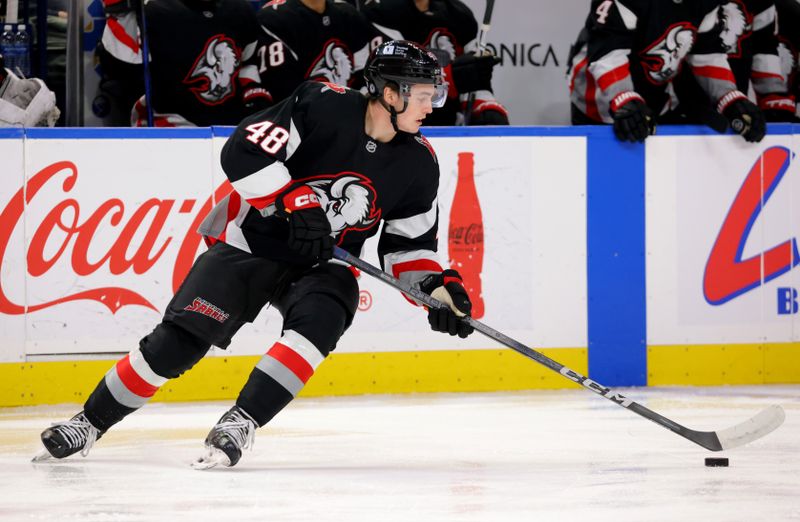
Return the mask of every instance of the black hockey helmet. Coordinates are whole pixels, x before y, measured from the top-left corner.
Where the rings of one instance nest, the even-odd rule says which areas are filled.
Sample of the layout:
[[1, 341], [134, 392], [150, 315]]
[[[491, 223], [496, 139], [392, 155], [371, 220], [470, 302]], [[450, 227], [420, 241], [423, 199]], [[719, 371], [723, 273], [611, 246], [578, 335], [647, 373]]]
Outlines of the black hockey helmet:
[[444, 80], [441, 67], [435, 55], [414, 42], [399, 40], [393, 40], [382, 43], [372, 51], [365, 68], [364, 74], [369, 95], [375, 98], [380, 98], [386, 85], [393, 84], [397, 87], [402, 97], [407, 100], [412, 84], [433, 84], [436, 88], [432, 101], [432, 106], [438, 108], [443, 106], [447, 97], [447, 84]]

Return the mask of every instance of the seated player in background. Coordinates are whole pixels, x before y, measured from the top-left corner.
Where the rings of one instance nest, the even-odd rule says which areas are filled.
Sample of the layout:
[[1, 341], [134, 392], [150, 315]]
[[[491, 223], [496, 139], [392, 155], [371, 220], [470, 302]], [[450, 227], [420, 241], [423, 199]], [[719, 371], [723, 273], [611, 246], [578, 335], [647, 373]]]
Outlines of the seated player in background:
[[476, 93], [469, 120], [469, 125], [509, 125], [509, 117], [507, 109], [495, 99], [492, 86], [492, 72], [499, 60], [491, 54], [476, 56], [478, 24], [471, 10], [461, 0], [383, 0], [379, 2], [361, 3], [361, 9], [379, 30], [394, 38], [407, 39], [418, 43], [435, 52], [443, 66], [450, 86], [447, 103], [442, 111], [436, 111], [426, 119], [425, 125], [454, 125], [463, 123], [469, 93]]
[[[190, 126], [235, 125], [246, 115], [271, 105], [271, 95], [262, 86], [257, 64], [256, 47], [258, 28], [253, 10], [246, 0], [159, 0], [145, 3], [145, 18], [150, 56], [151, 100], [155, 126]], [[138, 0], [104, 0], [107, 21], [99, 53], [104, 76], [101, 86], [122, 106], [122, 112], [130, 112], [130, 125], [147, 126], [147, 102], [143, 88], [142, 43], [139, 39]]]
[[[725, 0], [718, 10], [718, 27], [716, 33], [726, 53], [739, 91], [747, 93], [752, 89], [758, 104], [768, 122], [790, 122], [795, 120], [796, 103], [795, 98], [789, 91], [789, 73], [783, 70], [780, 54], [775, 3], [773, 0]], [[713, 110], [712, 104], [693, 76], [684, 69], [675, 80], [675, 90], [679, 103], [677, 110], [679, 123], [704, 123], [723, 132], [727, 128], [724, 118]]]
[[242, 121], [221, 151], [221, 164], [235, 190], [213, 209], [199, 228], [210, 248], [201, 254], [169, 304], [162, 322], [104, 376], [78, 414], [43, 431], [41, 438], [45, 448], [38, 458], [63, 458], [78, 452], [84, 455], [109, 428], [146, 403], [160, 386], [190, 369], [214, 345], [225, 349], [242, 324], [252, 321], [269, 302], [283, 315], [282, 335], [256, 365], [235, 404], [211, 430], [206, 439], [207, 452], [194, 467], [234, 466], [253, 441], [256, 428], [264, 425], [293, 400], [352, 323], [360, 293], [354, 273], [344, 264], [329, 261], [334, 243], [353, 254], [360, 255], [365, 242], [383, 226], [378, 247], [383, 269], [448, 304], [444, 308], [428, 310], [430, 328], [466, 338], [473, 328], [459, 318], [471, 312], [471, 303], [456, 270], [443, 270], [437, 259], [439, 166], [431, 144], [418, 132], [424, 118], [445, 101], [447, 87], [435, 55], [411, 42], [389, 41], [376, 48], [367, 63], [365, 75], [369, 96], [332, 83], [304, 82], [291, 97]]
[[2, 54], [0, 54], [0, 127], [17, 127], [54, 126], [60, 115], [60, 111], [56, 106], [55, 95], [47, 87], [42, 80], [35, 78], [20, 78], [6, 67]]
[[786, 76], [788, 93], [793, 96], [796, 103], [795, 121], [800, 121], [800, 106], [797, 102], [800, 98], [800, 0], [774, 0], [778, 15], [778, 53], [781, 65], [781, 74]]
[[589, 15], [571, 52], [568, 74], [573, 125], [613, 124], [615, 134], [621, 141], [640, 142], [655, 132], [657, 121], [677, 108], [672, 82], [682, 69], [689, 70], [717, 112], [723, 116], [730, 127], [748, 141], [760, 141], [765, 134], [766, 124], [761, 110], [738, 89], [718, 33], [719, 0], [694, 0], [690, 2], [675, 2], [671, 0], [592, 0]]
[[274, 0], [266, 3], [257, 13], [257, 19], [261, 27], [257, 52], [261, 58], [260, 73], [272, 74], [265, 82], [276, 100], [286, 98], [302, 81], [311, 80], [329, 82], [348, 87], [359, 88], [363, 87], [363, 69], [371, 51], [386, 39], [368, 20], [351, 5], [340, 1], [326, 0]]

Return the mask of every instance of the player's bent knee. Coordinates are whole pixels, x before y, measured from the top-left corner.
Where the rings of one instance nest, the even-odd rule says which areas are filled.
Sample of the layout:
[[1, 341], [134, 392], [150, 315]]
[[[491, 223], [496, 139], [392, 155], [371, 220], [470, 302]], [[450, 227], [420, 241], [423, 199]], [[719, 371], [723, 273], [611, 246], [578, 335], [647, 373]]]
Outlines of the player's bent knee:
[[172, 379], [177, 377], [194, 366], [199, 360], [203, 358], [210, 348], [210, 344], [173, 323], [169, 322], [162, 322], [149, 334], [140, 341], [140, 349], [145, 360], [153, 371], [159, 376]]
[[309, 340], [325, 357], [335, 348], [338, 341], [352, 320], [352, 314], [338, 298], [325, 294], [318, 293], [307, 295], [292, 306], [284, 321], [284, 330], [293, 330]]

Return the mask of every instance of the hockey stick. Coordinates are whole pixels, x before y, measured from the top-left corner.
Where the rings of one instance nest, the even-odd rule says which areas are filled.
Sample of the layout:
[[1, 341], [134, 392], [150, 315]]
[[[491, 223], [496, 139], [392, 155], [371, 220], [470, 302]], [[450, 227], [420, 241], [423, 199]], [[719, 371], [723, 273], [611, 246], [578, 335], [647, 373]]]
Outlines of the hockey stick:
[[[711, 451], [721, 451], [744, 445], [763, 437], [780, 426], [785, 418], [785, 413], [779, 405], [770, 406], [746, 421], [724, 430], [708, 432], [697, 431], [687, 428], [580, 374], [476, 320], [467, 316], [465, 320], [476, 330], [488, 337], [539, 363], [613, 402], [634, 412]], [[334, 258], [345, 262], [395, 288], [429, 307], [438, 308], [447, 306], [429, 295], [340, 248], [334, 246]]]
[[145, 101], [147, 113], [147, 127], [154, 127], [154, 119], [152, 103], [151, 76], [149, 57], [149, 37], [147, 31], [145, 8], [145, 0], [139, 0], [139, 8], [137, 12], [137, 17], [139, 22], [140, 32], [140, 36], [142, 43], [143, 75], [145, 91]]
[[[486, 36], [490, 27], [494, 4], [494, 0], [487, 0], [483, 21], [478, 33], [477, 57], [482, 57], [486, 46]], [[469, 125], [470, 117], [475, 101], [476, 94], [474, 91], [469, 93], [464, 116], [463, 125], [465, 126]]]

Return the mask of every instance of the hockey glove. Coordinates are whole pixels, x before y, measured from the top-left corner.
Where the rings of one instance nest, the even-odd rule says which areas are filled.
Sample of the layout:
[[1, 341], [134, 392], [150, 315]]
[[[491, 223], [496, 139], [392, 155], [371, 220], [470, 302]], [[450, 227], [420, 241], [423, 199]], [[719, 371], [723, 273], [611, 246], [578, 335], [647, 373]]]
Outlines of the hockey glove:
[[635, 92], [627, 91], [618, 95], [612, 100], [610, 108], [614, 120], [613, 125], [615, 135], [620, 141], [637, 142], [643, 142], [650, 135], [655, 134], [656, 130], [655, 118], [652, 111], [646, 104], [643, 98]]
[[470, 125], [478, 126], [483, 125], [509, 125], [508, 113], [505, 107], [495, 100], [476, 100], [469, 122]]
[[492, 91], [491, 85], [493, 69], [496, 64], [500, 62], [499, 58], [491, 54], [486, 54], [479, 57], [472, 53], [465, 53], [455, 58], [452, 63], [452, 73], [453, 79], [456, 89], [459, 93], [474, 92], [483, 90]]
[[302, 255], [317, 258], [321, 260], [327, 260], [332, 257], [333, 241], [331, 234], [331, 228], [325, 212], [322, 208], [316, 195], [310, 187], [302, 184], [291, 188], [276, 198], [276, 214], [287, 219], [289, 226], [289, 233], [288, 244], [291, 249]]
[[267, 108], [273, 104], [273, 100], [271, 95], [267, 90], [260, 86], [252, 86], [243, 91], [242, 99], [246, 109], [250, 113], [258, 112]]
[[766, 134], [766, 122], [763, 114], [759, 108], [742, 93], [738, 91], [731, 91], [722, 98], [718, 105], [718, 111], [723, 114], [728, 121], [733, 131], [742, 136], [747, 142], [760, 142]]
[[432, 330], [447, 333], [465, 338], [472, 333], [474, 328], [460, 318], [471, 314], [472, 304], [467, 293], [462, 284], [462, 278], [456, 270], [448, 269], [439, 274], [433, 274], [426, 277], [420, 284], [420, 289], [448, 306], [436, 309], [428, 308], [428, 318]]
[[759, 107], [762, 111], [767, 122], [797, 122], [798, 120], [795, 114], [796, 110], [796, 103], [794, 97], [789, 95], [781, 95], [775, 94], [766, 96], [759, 101]]

